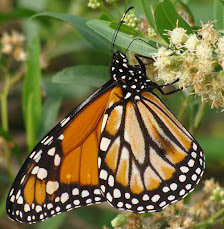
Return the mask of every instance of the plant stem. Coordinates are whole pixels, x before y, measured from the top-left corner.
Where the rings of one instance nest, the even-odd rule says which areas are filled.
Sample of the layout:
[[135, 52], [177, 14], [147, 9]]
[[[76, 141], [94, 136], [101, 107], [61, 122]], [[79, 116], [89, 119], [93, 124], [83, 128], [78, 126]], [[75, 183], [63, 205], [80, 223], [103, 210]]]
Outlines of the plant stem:
[[224, 214], [224, 208], [222, 209], [215, 214], [209, 218], [205, 220], [204, 221], [199, 223], [192, 227], [192, 229], [194, 229], [205, 228], [206, 225], [206, 228], [210, 225], [214, 225], [218, 223], [220, 223], [224, 221], [224, 217], [221, 218], [217, 220], [216, 219], [223, 214]]
[[17, 73], [14, 77], [11, 78], [10, 83], [10, 87], [12, 85], [22, 78], [24, 74], [24, 69], [21, 69], [21, 71]]
[[113, 4], [113, 5], [117, 12], [120, 19], [122, 18], [122, 16], [118, 6], [115, 1]]
[[182, 121], [184, 113], [185, 113], [186, 108], [187, 108], [189, 103], [191, 100], [191, 95], [188, 95], [184, 100], [180, 108], [180, 110], [178, 114], [178, 120], [181, 121]]
[[2, 127], [4, 131], [8, 132], [9, 128], [8, 130], [8, 110], [7, 101], [8, 95], [10, 84], [10, 78], [8, 74], [6, 72], [4, 86], [1, 96], [1, 115]]
[[[8, 73], [5, 73], [5, 78], [3, 91], [2, 91], [0, 99], [1, 99], [1, 115], [2, 127], [5, 132], [7, 132], [9, 131], [8, 118], [8, 106], [7, 102], [10, 86], [11, 82], [10, 81], [10, 77]], [[10, 177], [13, 177], [13, 175], [11, 161], [11, 157], [10, 150], [6, 148], [5, 153], [7, 163], [7, 167], [8, 173]]]
[[116, 19], [105, 6], [103, 3], [102, 3], [100, 7], [100, 9], [104, 12], [110, 17], [111, 17], [111, 19], [116, 21]]
[[6, 157], [7, 165], [7, 169], [8, 173], [11, 178], [14, 178], [14, 175], [12, 170], [11, 157], [11, 153], [9, 149], [6, 149], [5, 153]]
[[190, 128], [190, 132], [192, 133], [192, 136], [198, 128], [204, 115], [208, 108], [207, 107], [205, 103], [201, 103], [198, 110], [194, 120], [193, 124]]

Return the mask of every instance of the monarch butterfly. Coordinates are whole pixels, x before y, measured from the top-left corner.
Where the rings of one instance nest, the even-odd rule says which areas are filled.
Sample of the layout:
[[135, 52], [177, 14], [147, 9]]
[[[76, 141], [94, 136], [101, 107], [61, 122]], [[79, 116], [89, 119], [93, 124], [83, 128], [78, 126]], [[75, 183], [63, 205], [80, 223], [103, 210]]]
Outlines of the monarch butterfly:
[[[203, 151], [197, 142], [166, 107], [152, 90], [158, 89], [164, 95], [162, 88], [170, 84], [160, 86], [148, 79], [146, 75], [145, 66], [137, 54], [136, 58], [140, 65], [129, 65], [126, 55], [120, 51], [116, 51], [113, 55], [110, 71], [111, 79], [76, 108], [47, 134], [37, 145], [28, 157], [19, 172], [14, 182], [7, 198], [6, 211], [10, 218], [19, 222], [30, 223], [41, 221], [58, 214], [78, 207], [106, 201], [116, 208], [128, 210], [136, 213], [157, 211], [161, 210], [170, 204], [183, 198], [194, 189], [195, 185], [199, 182], [203, 174], [205, 166]], [[113, 40], [113, 45], [116, 38], [116, 33]]]

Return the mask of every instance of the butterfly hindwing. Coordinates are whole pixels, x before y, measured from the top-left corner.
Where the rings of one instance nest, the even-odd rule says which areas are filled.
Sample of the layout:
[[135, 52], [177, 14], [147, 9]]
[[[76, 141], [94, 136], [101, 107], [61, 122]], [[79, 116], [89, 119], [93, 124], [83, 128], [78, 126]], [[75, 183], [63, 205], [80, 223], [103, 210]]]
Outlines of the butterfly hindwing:
[[15, 180], [10, 191], [7, 201], [7, 212], [10, 218], [22, 222], [30, 223], [37, 222], [71, 209], [74, 208], [91, 204], [103, 202], [105, 200], [101, 193], [99, 186], [97, 162], [98, 154], [98, 147], [103, 115], [111, 90], [107, 85], [114, 86], [110, 83], [105, 85], [64, 119], [36, 146], [27, 159], [22, 167]]
[[99, 181], [101, 189], [110, 204], [117, 208], [138, 212], [158, 211], [165, 207], [171, 203], [181, 199], [193, 190], [194, 186], [199, 182], [204, 170], [204, 156], [201, 148], [196, 141], [165, 106], [156, 95], [150, 92], [144, 92], [136, 96], [130, 96], [127, 100], [121, 91], [113, 96], [117, 98], [107, 102], [111, 105], [106, 108], [100, 141], [99, 158]]

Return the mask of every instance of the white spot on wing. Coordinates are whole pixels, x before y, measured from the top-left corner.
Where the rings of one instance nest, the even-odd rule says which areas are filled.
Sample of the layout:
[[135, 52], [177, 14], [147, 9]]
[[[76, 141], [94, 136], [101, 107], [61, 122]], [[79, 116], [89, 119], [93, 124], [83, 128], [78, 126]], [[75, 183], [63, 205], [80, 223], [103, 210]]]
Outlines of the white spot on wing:
[[79, 193], [79, 189], [78, 188], [74, 188], [72, 191], [72, 195], [78, 195]]
[[74, 199], [73, 204], [77, 206], [78, 204], [79, 206], [80, 202], [79, 200], [75, 200]]
[[125, 193], [125, 197], [126, 199], [130, 199], [130, 194], [129, 193]]
[[194, 142], [193, 144], [193, 148], [196, 152], [197, 148], [197, 146]]
[[191, 159], [188, 161], [188, 165], [189, 167], [193, 167], [195, 162], [193, 159]]
[[166, 202], [164, 201], [159, 204], [160, 207], [164, 207], [166, 204]]
[[32, 169], [31, 174], [33, 174], [34, 175], [38, 173], [39, 169], [39, 168], [40, 167], [36, 166]]
[[160, 199], [160, 195], [156, 194], [150, 199], [154, 202], [156, 202]]
[[139, 203], [138, 199], [134, 198], [132, 200], [133, 205], [134, 204], [138, 204]]
[[89, 196], [89, 191], [87, 190], [83, 190], [81, 194], [82, 198]]
[[183, 173], [187, 173], [189, 170], [189, 168], [185, 166], [181, 166], [180, 169]]
[[60, 164], [61, 158], [58, 154], [56, 154], [54, 160], [54, 165], [57, 166]]
[[113, 199], [110, 193], [107, 193], [106, 197], [108, 201], [109, 200], [111, 203]]
[[20, 196], [17, 201], [18, 204], [23, 204], [23, 198], [24, 197]]
[[46, 169], [44, 168], [40, 168], [37, 174], [37, 177], [41, 180], [45, 179], [47, 177], [48, 173]]
[[106, 170], [101, 170], [100, 172], [100, 176], [99, 177], [104, 180], [108, 180], [107, 179], [108, 174]]
[[144, 200], [142, 201], [148, 201], [149, 200], [149, 196], [146, 194], [145, 194], [142, 199]]
[[114, 198], [120, 198], [121, 197], [121, 193], [119, 189], [114, 189], [113, 194]]
[[191, 177], [191, 178], [194, 182], [197, 178], [197, 175], [195, 174], [194, 173]]
[[179, 181], [182, 182], [184, 182], [186, 180], [186, 176], [184, 175], [180, 175], [179, 177]]
[[66, 192], [62, 194], [61, 197], [61, 202], [64, 203], [69, 199], [69, 197], [68, 192], [67, 194]]
[[170, 201], [174, 200], [176, 197], [174, 195], [170, 195], [170, 197], [169, 195], [167, 199]]
[[179, 193], [180, 196], [183, 196], [185, 194], [185, 190], [183, 188]]
[[58, 138], [59, 140], [63, 140], [64, 139], [64, 135], [62, 133]]
[[18, 199], [21, 194], [21, 190], [19, 190], [16, 195], [16, 199]]
[[33, 157], [36, 153], [36, 151], [33, 151], [30, 156], [30, 158], [34, 158]]
[[109, 186], [113, 187], [114, 185], [114, 178], [111, 174], [108, 179], [108, 182]]
[[35, 209], [37, 213], [41, 212], [42, 211], [42, 207], [39, 205], [37, 205]]
[[25, 179], [26, 175], [24, 175], [20, 182], [21, 185]]
[[69, 123], [70, 118], [71, 117], [68, 117], [64, 119], [60, 122], [62, 128], [68, 121]]
[[46, 192], [50, 195], [52, 195], [56, 190], [57, 192], [57, 190], [59, 187], [59, 183], [56, 181], [48, 181], [46, 185]]
[[101, 128], [101, 133], [104, 129], [108, 118], [108, 114], [105, 114], [103, 118], [103, 120]]
[[27, 212], [31, 210], [30, 206], [28, 206], [30, 205], [26, 203], [24, 206], [24, 211]]
[[178, 186], [177, 185], [176, 183], [172, 183], [170, 186], [170, 189], [174, 191], [176, 190]]
[[124, 98], [125, 99], [127, 99], [132, 95], [129, 91]]
[[48, 145], [52, 142], [53, 138], [53, 136], [49, 137], [44, 143], [44, 145]]
[[118, 208], [123, 207], [123, 202], [118, 202], [117, 207], [120, 207]]
[[49, 156], [54, 156], [55, 154], [56, 148], [54, 146], [53, 148], [49, 149], [47, 153]]
[[111, 140], [105, 137], [104, 136], [101, 140], [100, 144], [100, 148], [102, 151], [106, 151], [108, 148], [111, 141]]
[[53, 209], [53, 205], [54, 204], [51, 203], [47, 204], [47, 208], [49, 211], [52, 207]]
[[125, 204], [126, 208], [130, 209], [132, 206], [129, 204], [127, 203]]
[[37, 159], [40, 158], [43, 151], [41, 150], [39, 150], [33, 158], [34, 162], [35, 161], [39, 160]]

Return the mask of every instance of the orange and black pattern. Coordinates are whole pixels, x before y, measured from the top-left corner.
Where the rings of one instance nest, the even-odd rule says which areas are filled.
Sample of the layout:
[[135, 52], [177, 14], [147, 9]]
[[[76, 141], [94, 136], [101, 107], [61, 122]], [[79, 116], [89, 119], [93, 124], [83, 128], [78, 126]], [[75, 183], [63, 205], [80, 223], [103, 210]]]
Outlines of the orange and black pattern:
[[138, 59], [140, 66], [130, 66], [125, 55], [118, 50], [113, 56], [113, 60], [111, 68], [111, 80], [104, 85], [84, 102], [76, 108], [51, 131], [34, 149], [24, 163], [13, 184], [7, 199], [7, 213], [11, 219], [21, 222], [30, 223], [41, 221], [58, 214], [78, 207], [106, 201], [117, 208], [132, 211], [136, 213], [162, 210], [166, 206], [185, 197], [188, 193], [192, 191], [201, 178], [205, 169], [204, 155], [198, 143], [180, 123], [153, 92], [154, 88], [161, 91], [161, 87], [147, 78], [143, 63]]

